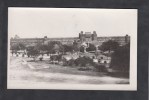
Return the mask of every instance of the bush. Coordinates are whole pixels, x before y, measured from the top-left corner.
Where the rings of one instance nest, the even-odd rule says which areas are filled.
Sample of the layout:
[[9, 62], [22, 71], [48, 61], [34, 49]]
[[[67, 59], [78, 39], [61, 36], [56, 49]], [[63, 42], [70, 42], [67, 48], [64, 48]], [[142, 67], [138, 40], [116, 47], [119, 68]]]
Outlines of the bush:
[[86, 48], [86, 51], [95, 51], [96, 49], [95, 45], [91, 44], [90, 43], [88, 48]]
[[38, 59], [41, 61], [44, 59], [42, 57]]
[[22, 57], [24, 57], [24, 54], [22, 54]]
[[80, 48], [80, 52], [84, 52], [84, 47], [82, 45]]
[[71, 59], [68, 61], [65, 59], [63, 59], [63, 66], [78, 66], [83, 67], [92, 66], [93, 64], [93, 62], [91, 58], [87, 57], [80, 57], [76, 59], [74, 60], [75, 59]]
[[74, 59], [70, 59], [67, 64], [69, 66], [75, 66], [75, 60]]
[[108, 72], [107, 68], [103, 65], [100, 65], [94, 64], [94, 66], [97, 70], [99, 72]]
[[88, 67], [87, 67], [79, 67], [78, 70], [83, 71], [87, 71], [92, 69]]
[[75, 65], [78, 66], [82, 67], [86, 67], [87, 64], [92, 65], [93, 65], [93, 62], [91, 58], [87, 57], [80, 57], [74, 61]]
[[96, 63], [93, 63], [93, 60], [91, 58], [87, 57], [83, 56], [85, 57], [80, 57], [75, 60], [74, 59], [70, 59], [68, 62], [66, 59], [63, 59], [62, 63], [63, 61], [63, 66], [72, 66], [70, 67], [77, 66], [78, 68], [78, 70], [83, 71], [91, 70], [101, 72], [108, 72], [106, 67], [104, 65], [100, 65]]

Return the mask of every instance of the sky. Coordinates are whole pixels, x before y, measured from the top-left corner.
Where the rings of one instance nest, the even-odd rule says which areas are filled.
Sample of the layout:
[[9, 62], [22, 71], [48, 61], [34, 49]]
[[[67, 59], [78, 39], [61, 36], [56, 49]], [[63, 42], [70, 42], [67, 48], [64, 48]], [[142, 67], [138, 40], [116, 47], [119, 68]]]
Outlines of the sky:
[[42, 38], [46, 36], [50, 38], [55, 37], [78, 37], [78, 36], [81, 31], [86, 32], [91, 32], [96, 31], [98, 37], [103, 36], [125, 36], [126, 34], [130, 35], [132, 34], [136, 34], [137, 30], [137, 10], [135, 9], [98, 9], [68, 8], [31, 8], [9, 7], [8, 10], [8, 33], [10, 37], [15, 37], [13, 36], [17, 35], [22, 38]]

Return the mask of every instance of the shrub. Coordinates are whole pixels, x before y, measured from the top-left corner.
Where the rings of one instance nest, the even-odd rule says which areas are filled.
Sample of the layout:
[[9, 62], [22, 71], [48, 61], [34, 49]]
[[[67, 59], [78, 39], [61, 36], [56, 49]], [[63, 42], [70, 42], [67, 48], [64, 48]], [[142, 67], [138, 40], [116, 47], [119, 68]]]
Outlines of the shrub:
[[91, 58], [87, 57], [80, 57], [74, 61], [75, 65], [78, 66], [82, 67], [86, 67], [87, 64], [93, 65], [93, 62]]
[[41, 61], [44, 59], [42, 57], [38, 59]]
[[87, 67], [79, 67], [78, 70], [83, 71], [87, 71], [92, 69], [88, 67]]
[[69, 66], [75, 66], [75, 60], [74, 59], [70, 59], [67, 64]]
[[22, 54], [22, 57], [24, 57], [24, 54]]
[[97, 70], [99, 72], [108, 72], [107, 68], [103, 65], [100, 65], [94, 64], [94, 66]]
[[96, 49], [95, 45], [91, 44], [90, 43], [88, 48], [86, 48], [86, 51], [95, 51]]
[[75, 66], [75, 60], [74, 59], [70, 59], [68, 62], [66, 59], [62, 59], [63, 65], [64, 66]]
[[80, 52], [84, 52], [84, 47], [82, 45], [80, 48]]

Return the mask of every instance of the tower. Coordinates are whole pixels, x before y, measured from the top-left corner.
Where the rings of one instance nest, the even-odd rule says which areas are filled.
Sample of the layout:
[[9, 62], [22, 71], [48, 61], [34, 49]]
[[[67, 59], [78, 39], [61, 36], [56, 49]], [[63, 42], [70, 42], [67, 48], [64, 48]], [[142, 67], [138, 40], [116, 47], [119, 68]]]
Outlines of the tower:
[[82, 43], [84, 39], [84, 35], [82, 30], [79, 34], [79, 38]]
[[125, 37], [125, 42], [126, 44], [130, 42], [130, 38], [127, 34]]
[[96, 31], [93, 31], [92, 37], [92, 41], [97, 40], [97, 36]]

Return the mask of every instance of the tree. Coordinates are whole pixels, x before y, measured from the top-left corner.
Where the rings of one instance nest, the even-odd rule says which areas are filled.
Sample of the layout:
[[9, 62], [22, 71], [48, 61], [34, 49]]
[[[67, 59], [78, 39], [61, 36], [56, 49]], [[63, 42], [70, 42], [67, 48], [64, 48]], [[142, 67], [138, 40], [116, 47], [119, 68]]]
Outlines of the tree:
[[96, 49], [95, 45], [89, 43], [89, 47], [85, 49], [87, 50], [85, 51], [95, 51]]
[[47, 51], [48, 50], [48, 46], [43, 44], [40, 44], [37, 48], [41, 51]]
[[53, 48], [53, 51], [56, 52], [61, 52], [61, 46], [59, 44], [55, 44]]
[[73, 50], [73, 46], [72, 45], [68, 45], [64, 44], [63, 47], [63, 51], [64, 53], [68, 52], [72, 52]]
[[111, 68], [124, 72], [128, 72], [129, 70], [129, 68], [130, 64], [129, 66], [130, 62], [130, 43], [129, 43], [125, 45], [121, 47], [120, 47], [116, 50], [115, 51], [112, 55], [111, 66]]
[[93, 60], [91, 58], [87, 57], [83, 56], [85, 57], [81, 57], [77, 58], [74, 62], [76, 66], [85, 67], [87, 67], [85, 66], [89, 64], [91, 67], [93, 64]]
[[110, 41], [103, 42], [99, 49], [102, 51], [109, 51], [109, 54], [111, 50], [115, 51], [118, 47], [119, 49], [119, 43], [115, 41], [112, 40], [108, 40]]
[[18, 45], [20, 49], [21, 50], [27, 49], [26, 48], [25, 44], [21, 43], [18, 44]]
[[18, 51], [19, 50], [19, 46], [16, 44], [12, 45], [11, 45], [10, 49], [13, 50]]
[[63, 49], [64, 53], [69, 52], [74, 52], [72, 51], [78, 52], [79, 50], [79, 46], [77, 42], [78, 41], [74, 41], [72, 45], [68, 45], [64, 44], [63, 47]]
[[76, 40], [75, 42], [74, 40], [73, 45], [73, 50], [76, 52], [80, 51], [79, 50], [79, 45]]
[[12, 50], [12, 54], [15, 53], [16, 53], [20, 50], [25, 50], [26, 48], [26, 46], [22, 43], [19, 43], [11, 45], [10, 49]]
[[83, 52], [84, 54], [84, 47], [82, 45], [80, 48], [80, 52]]
[[63, 47], [61, 43], [62, 42], [56, 41], [52, 41], [48, 42], [48, 52], [51, 53], [55, 53], [56, 51], [61, 52], [63, 51]]
[[48, 54], [49, 54], [48, 51], [48, 45], [43, 44], [39, 44], [41, 45], [38, 45], [37, 49], [41, 52], [39, 53], [43, 53], [42, 54], [46, 52]]
[[27, 48], [27, 53], [28, 57], [32, 57], [34, 60], [34, 62], [39, 55], [39, 51], [36, 46], [30, 46], [28, 47]]
[[20, 50], [24, 50], [26, 48], [24, 44], [22, 43], [19, 43], [11, 45], [11, 49], [10, 47], [11, 50], [16, 50], [16, 51]]

